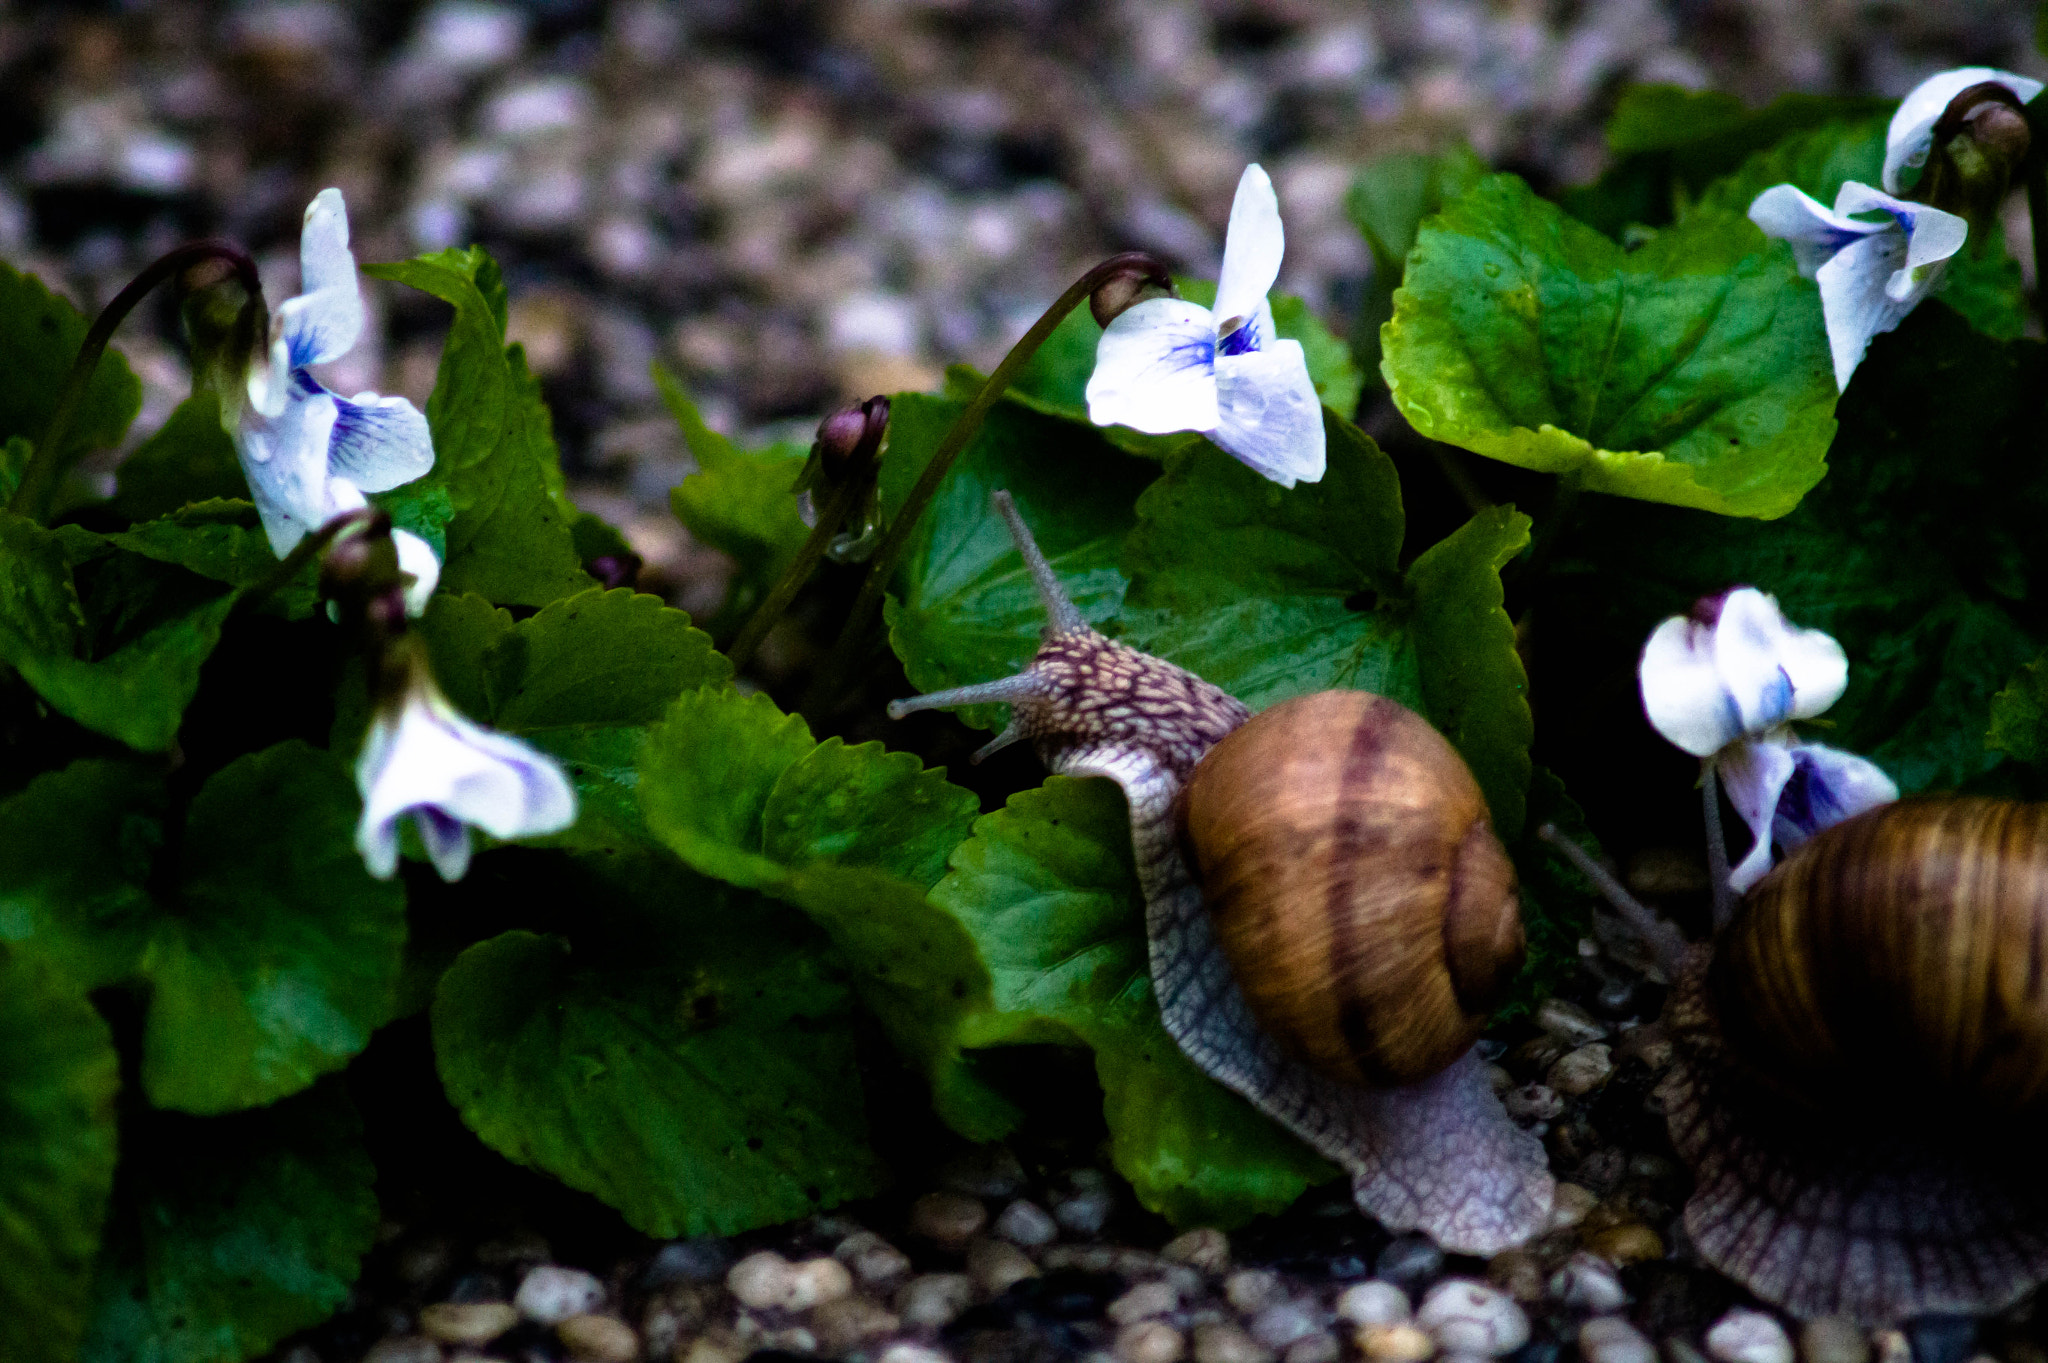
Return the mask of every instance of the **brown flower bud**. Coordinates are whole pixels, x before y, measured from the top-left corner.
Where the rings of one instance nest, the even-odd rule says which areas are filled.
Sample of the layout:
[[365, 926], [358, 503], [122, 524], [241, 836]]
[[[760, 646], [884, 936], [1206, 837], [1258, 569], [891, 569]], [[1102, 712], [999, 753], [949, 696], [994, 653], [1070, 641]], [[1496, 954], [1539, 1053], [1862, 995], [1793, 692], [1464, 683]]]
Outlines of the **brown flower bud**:
[[2031, 148], [2031, 129], [2015, 93], [1999, 82], [1983, 82], [1963, 90], [1950, 102], [1932, 131], [1932, 150], [1925, 174], [1912, 196], [1944, 210], [1964, 215], [1980, 226], [1997, 210]]
[[1097, 324], [1106, 329], [1115, 318], [1144, 298], [1172, 292], [1172, 277], [1162, 262], [1146, 253], [1131, 252], [1104, 263], [1115, 271], [1097, 285], [1090, 297], [1090, 310]]
[[828, 484], [864, 465], [878, 451], [886, 431], [890, 407], [887, 396], [878, 395], [861, 402], [850, 404], [829, 414], [819, 425], [814, 449], [823, 464], [822, 474]]

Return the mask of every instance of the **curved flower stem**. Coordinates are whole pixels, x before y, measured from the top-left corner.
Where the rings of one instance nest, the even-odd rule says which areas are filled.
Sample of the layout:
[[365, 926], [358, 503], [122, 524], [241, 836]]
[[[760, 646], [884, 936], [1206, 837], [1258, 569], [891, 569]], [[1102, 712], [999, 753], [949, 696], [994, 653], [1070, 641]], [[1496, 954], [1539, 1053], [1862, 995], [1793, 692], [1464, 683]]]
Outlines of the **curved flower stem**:
[[976, 434], [986, 415], [1038, 348], [1071, 310], [1089, 298], [1102, 283], [1135, 270], [1146, 271], [1161, 287], [1170, 287], [1171, 277], [1163, 262], [1146, 252], [1129, 252], [1114, 256], [1093, 267], [1068, 288], [1012, 347], [971, 402], [956, 419], [888, 527], [874, 554], [860, 593], [846, 619], [830, 660], [814, 684], [813, 695], [846, 674], [855, 647], [875, 612], [913, 530], [957, 457]]
[[824, 556], [831, 542], [879, 473], [878, 461], [871, 457], [863, 468], [849, 472], [834, 495], [819, 508], [817, 522], [801, 548], [767, 596], [761, 601], [726, 651], [736, 672], [744, 667]]
[[92, 323], [60, 388], [49, 421], [7, 509], [13, 513], [41, 520], [47, 511], [47, 502], [59, 472], [65, 438], [112, 334], [143, 297], [160, 284], [193, 265], [212, 258], [230, 262], [251, 299], [260, 299], [261, 291], [254, 259], [240, 247], [224, 240], [212, 239], [183, 244], [148, 265], [106, 305]]
[[1652, 954], [1669, 979], [1676, 979], [1688, 952], [1687, 944], [1675, 926], [1661, 919], [1623, 886], [1617, 878], [1574, 841], [1567, 837], [1550, 822], [1536, 828], [1536, 837], [1550, 844], [1590, 881]]
[[1545, 516], [1537, 524], [1529, 553], [1509, 565], [1508, 571], [1517, 580], [1533, 580], [1545, 570], [1558, 551], [1574, 518], [1583, 490], [1579, 479], [1569, 473], [1558, 476]]
[[1721, 815], [1718, 775], [1710, 757], [1702, 762], [1701, 787], [1709, 874], [1712, 893], [1714, 930], [1718, 933], [1732, 918], [1738, 903], [1730, 882], [1730, 870]]
[[306, 536], [262, 579], [246, 591], [237, 604], [236, 609], [255, 609], [286, 585], [342, 532], [358, 524], [368, 524], [381, 514], [375, 507], [366, 507], [337, 515]]

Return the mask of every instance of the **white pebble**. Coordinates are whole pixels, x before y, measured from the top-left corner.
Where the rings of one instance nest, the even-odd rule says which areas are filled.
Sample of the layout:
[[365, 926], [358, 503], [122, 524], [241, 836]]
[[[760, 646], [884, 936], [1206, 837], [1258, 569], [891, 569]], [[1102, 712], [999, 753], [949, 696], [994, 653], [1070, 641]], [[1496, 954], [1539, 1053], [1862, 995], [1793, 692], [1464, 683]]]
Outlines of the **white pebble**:
[[938, 1349], [907, 1341], [903, 1341], [892, 1345], [881, 1354], [878, 1363], [952, 1363], [950, 1356]]
[[934, 1192], [920, 1197], [912, 1205], [909, 1224], [913, 1232], [947, 1247], [956, 1248], [963, 1245], [985, 1226], [988, 1216], [981, 1201], [956, 1192]]
[[1180, 1303], [1180, 1293], [1170, 1284], [1163, 1281], [1154, 1281], [1134, 1286], [1109, 1304], [1106, 1313], [1111, 1321], [1120, 1325], [1128, 1325], [1147, 1318], [1165, 1315], [1177, 1309]]
[[1650, 1340], [1623, 1316], [1596, 1316], [1582, 1325], [1578, 1337], [1579, 1352], [1586, 1363], [1657, 1363], [1657, 1350]]
[[1053, 1216], [1060, 1226], [1076, 1236], [1090, 1237], [1100, 1234], [1114, 1209], [1114, 1198], [1106, 1177], [1098, 1170], [1083, 1169], [1074, 1171], [1069, 1179], [1076, 1191], [1058, 1201], [1053, 1209]]
[[726, 1275], [726, 1286], [745, 1307], [758, 1310], [781, 1308], [787, 1305], [795, 1291], [794, 1266], [778, 1253], [764, 1250], [747, 1256], [734, 1265]]
[[909, 1272], [912, 1263], [907, 1255], [874, 1232], [862, 1230], [850, 1234], [833, 1249], [833, 1256], [848, 1266], [859, 1281], [869, 1285], [889, 1282]]
[[1706, 1333], [1705, 1342], [1707, 1353], [1719, 1363], [1793, 1363], [1794, 1351], [1787, 1333], [1774, 1317], [1757, 1311], [1736, 1308], [1722, 1316]]
[[1161, 1251], [1162, 1257], [1206, 1273], [1221, 1273], [1228, 1269], [1230, 1261], [1229, 1241], [1225, 1232], [1215, 1228], [1203, 1227], [1185, 1232], [1167, 1243]]
[[832, 1257], [819, 1257], [791, 1266], [789, 1296], [783, 1304], [792, 1311], [805, 1311], [825, 1303], [841, 1299], [851, 1292], [853, 1283], [852, 1274], [846, 1265]]
[[1411, 1318], [1412, 1308], [1408, 1296], [1400, 1287], [1386, 1281], [1374, 1279], [1358, 1283], [1346, 1289], [1337, 1299], [1334, 1309], [1338, 1318], [1358, 1326], [1379, 1326], [1405, 1323]]
[[1281, 1291], [1278, 1276], [1270, 1270], [1258, 1269], [1244, 1269], [1232, 1273], [1223, 1284], [1224, 1297], [1237, 1312], [1248, 1315], [1255, 1313], [1277, 1300]]
[[1553, 1230], [1575, 1227], [1581, 1223], [1598, 1203], [1598, 1198], [1588, 1189], [1576, 1183], [1560, 1182], [1555, 1189], [1549, 1228]]
[[1177, 1363], [1186, 1353], [1186, 1342], [1182, 1333], [1171, 1325], [1158, 1320], [1144, 1320], [1126, 1326], [1117, 1334], [1114, 1346], [1116, 1357], [1124, 1363]]
[[1582, 1046], [1564, 1055], [1552, 1065], [1546, 1077], [1551, 1088], [1566, 1096], [1579, 1096], [1589, 1093], [1605, 1084], [1615, 1071], [1610, 1046], [1600, 1043]]
[[1000, 1294], [1022, 1280], [1038, 1276], [1041, 1270], [1023, 1251], [1008, 1242], [990, 1239], [979, 1239], [969, 1246], [965, 1258], [967, 1272], [986, 1295], [993, 1296]]
[[1057, 1239], [1059, 1227], [1050, 1214], [1036, 1204], [1026, 1199], [1019, 1199], [1010, 1203], [997, 1217], [992, 1228], [994, 1234], [1017, 1245], [1029, 1248], [1042, 1247]]
[[1617, 1311], [1627, 1304], [1628, 1297], [1613, 1266], [1597, 1255], [1578, 1252], [1550, 1277], [1549, 1294], [1566, 1306], [1599, 1314]]
[[1510, 1089], [1502, 1095], [1503, 1106], [1510, 1118], [1519, 1121], [1550, 1121], [1562, 1114], [1564, 1101], [1557, 1091], [1542, 1083], [1531, 1083]]
[[973, 1300], [973, 1281], [964, 1274], [925, 1274], [911, 1280], [898, 1292], [894, 1303], [896, 1311], [906, 1326], [944, 1326], [964, 1311]]
[[583, 1271], [545, 1263], [529, 1271], [515, 1294], [514, 1306], [525, 1316], [546, 1325], [555, 1325], [572, 1317], [594, 1311], [603, 1304], [605, 1294], [603, 1285], [595, 1276]]
[[1283, 1301], [1261, 1310], [1249, 1323], [1249, 1333], [1261, 1343], [1275, 1349], [1285, 1349], [1296, 1341], [1317, 1332], [1320, 1322], [1312, 1304]]
[[1420, 1363], [1436, 1353], [1436, 1345], [1429, 1335], [1408, 1322], [1360, 1327], [1355, 1338], [1363, 1355], [1377, 1363]]
[[1274, 1352], [1260, 1344], [1236, 1325], [1223, 1322], [1214, 1322], [1195, 1327], [1193, 1343], [1195, 1363], [1272, 1363]]
[[1539, 1028], [1571, 1046], [1580, 1046], [1605, 1039], [1609, 1030], [1583, 1008], [1562, 999], [1553, 997], [1540, 1005], [1533, 1019]]
[[1341, 1347], [1335, 1336], [1325, 1331], [1318, 1331], [1297, 1340], [1288, 1346], [1283, 1356], [1283, 1363], [1338, 1363], [1342, 1353]]
[[1417, 1314], [1417, 1324], [1428, 1332], [1445, 1352], [1467, 1352], [1496, 1357], [1510, 1353], [1527, 1341], [1530, 1327], [1526, 1314], [1509, 1296], [1485, 1284], [1465, 1279], [1451, 1279], [1438, 1283], [1423, 1300]]

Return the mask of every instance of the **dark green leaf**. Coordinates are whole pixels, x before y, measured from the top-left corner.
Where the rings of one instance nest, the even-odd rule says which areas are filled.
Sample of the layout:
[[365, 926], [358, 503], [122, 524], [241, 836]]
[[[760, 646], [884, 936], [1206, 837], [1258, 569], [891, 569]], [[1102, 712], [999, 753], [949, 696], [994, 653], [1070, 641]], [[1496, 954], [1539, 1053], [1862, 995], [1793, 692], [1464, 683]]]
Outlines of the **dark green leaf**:
[[[0, 442], [17, 435], [37, 443], [43, 438], [58, 397], [88, 330], [88, 320], [69, 301], [50, 292], [39, 280], [0, 261], [0, 353], [7, 361], [0, 369]], [[141, 406], [141, 385], [119, 352], [110, 348], [101, 356], [72, 418], [60, 463], [67, 467], [82, 451], [117, 446]]]
[[952, 913], [973, 937], [993, 976], [996, 1015], [977, 1020], [969, 1034], [977, 1046], [1071, 1039], [1093, 1048], [1116, 1165], [1147, 1207], [1181, 1224], [1233, 1225], [1288, 1205], [1308, 1184], [1332, 1176], [1329, 1166], [1238, 1097], [1195, 1069], [1163, 1031], [1151, 993], [1141, 899], [1131, 858], [1128, 818], [1120, 793], [1108, 781], [1052, 777], [1042, 788], [1014, 795], [1004, 810], [976, 820], [974, 836], [954, 854], [952, 871], [933, 893], [933, 902]]
[[501, 604], [538, 606], [591, 586], [577, 559], [570, 526], [578, 514], [565, 498], [548, 413], [519, 348], [504, 345], [503, 291], [496, 267], [479, 247], [365, 267], [365, 273], [407, 284], [451, 303], [456, 311], [427, 415], [437, 454], [433, 471], [393, 495], [398, 502], [416, 505], [438, 493], [446, 496], [453, 515], [447, 524], [442, 588], [454, 592], [473, 591]]
[[133, 521], [146, 521], [169, 515], [189, 503], [218, 499], [244, 499], [249, 491], [232, 442], [221, 423], [218, 400], [210, 390], [198, 391], [177, 407], [163, 425], [122, 461], [117, 470], [117, 494], [113, 503], [115, 511]]
[[0, 1353], [12, 1363], [70, 1363], [84, 1330], [91, 1275], [113, 1179], [116, 1154], [114, 1104], [120, 1065], [107, 1027], [77, 985], [33, 952], [0, 946], [0, 1263]]
[[[819, 939], [791, 914], [768, 901], [685, 875], [670, 875], [661, 890], [672, 932], [618, 951], [572, 954], [561, 941], [513, 931], [468, 949], [443, 979], [432, 1013], [437, 1061], [451, 1100], [488, 1145], [601, 1198], [650, 1236], [729, 1234], [809, 1214], [878, 1189], [883, 1173], [867, 1141], [843, 983], [833, 978]], [[657, 891], [635, 887], [643, 904]]]
[[[252, 503], [240, 499], [193, 502], [157, 519], [141, 522], [126, 532], [109, 537], [111, 543], [157, 561], [176, 564], [212, 580], [246, 588], [267, 580], [279, 565]], [[309, 562], [295, 579], [272, 594], [267, 605], [292, 620], [311, 616], [319, 605], [317, 564]]]
[[778, 779], [816, 746], [801, 717], [783, 715], [768, 697], [705, 689], [683, 694], [651, 733], [641, 761], [640, 798], [649, 828], [695, 869], [742, 886], [757, 887], [780, 880], [782, 868], [763, 854], [765, 807]]
[[0, 806], [0, 941], [28, 941], [90, 990], [128, 977], [140, 963], [155, 910], [145, 888], [164, 841], [164, 798], [159, 777], [135, 764], [88, 759], [40, 776]]
[[1992, 700], [1987, 746], [2004, 752], [2022, 761], [2039, 765], [2048, 759], [2048, 658], [2038, 659], [2021, 669]]
[[[887, 611], [891, 644], [917, 689], [929, 691], [1019, 671], [1037, 649], [1045, 613], [1007, 529], [989, 504], [992, 491], [1007, 488], [1082, 615], [1097, 623], [1115, 616], [1126, 583], [1116, 564], [1119, 545], [1133, 523], [1133, 502], [1157, 469], [1112, 449], [1098, 432], [1008, 404], [999, 404], [951, 469], [910, 539]], [[964, 404], [950, 399], [908, 393], [897, 398], [891, 413], [890, 450], [881, 474], [884, 506], [893, 517]], [[1001, 707], [985, 706], [961, 712], [965, 723], [997, 728]]]
[[361, 1144], [361, 1122], [344, 1088], [333, 1083], [265, 1109], [222, 1119], [149, 1113], [123, 1134], [124, 1157], [105, 1249], [94, 1284], [94, 1316], [81, 1357], [84, 1363], [233, 1363], [263, 1353], [288, 1335], [317, 1324], [342, 1305], [377, 1232], [380, 1211], [372, 1187], [375, 1171]]
[[1771, 517], [1787, 513], [1824, 472], [1836, 393], [1816, 289], [1796, 275], [1788, 246], [1769, 242], [1744, 218], [1697, 213], [1631, 253], [1537, 198], [1514, 176], [1495, 176], [1461, 197], [1423, 227], [1383, 340], [1385, 373], [1402, 413], [1422, 433], [1510, 463], [1565, 476], [1589, 489], [1746, 516]]
[[1373, 158], [1360, 169], [1346, 194], [1346, 213], [1363, 234], [1373, 254], [1375, 269], [1393, 275], [1392, 285], [1397, 285], [1405, 258], [1414, 245], [1421, 222], [1477, 184], [1487, 174], [1485, 166], [1468, 147], [1459, 146], [1440, 154], [1397, 152]]

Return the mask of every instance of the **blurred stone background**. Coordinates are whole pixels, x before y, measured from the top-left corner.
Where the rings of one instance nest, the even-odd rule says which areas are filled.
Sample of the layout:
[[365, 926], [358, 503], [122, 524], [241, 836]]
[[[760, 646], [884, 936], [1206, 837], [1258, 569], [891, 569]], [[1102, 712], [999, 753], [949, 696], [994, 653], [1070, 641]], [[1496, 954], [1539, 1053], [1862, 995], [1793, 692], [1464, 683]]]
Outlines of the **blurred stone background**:
[[[377, 261], [479, 240], [502, 259], [511, 292], [511, 330], [545, 384], [576, 500], [623, 526], [683, 606], [715, 606], [721, 584], [667, 513], [666, 492], [691, 466], [647, 373], [657, 356], [681, 373], [714, 426], [746, 436], [804, 434], [835, 400], [932, 384], [955, 359], [986, 367], [1074, 275], [1107, 252], [1141, 246], [1213, 275], [1232, 189], [1248, 159], [1273, 172], [1289, 233], [1282, 289], [1306, 296], [1341, 333], [1371, 264], [1341, 205], [1354, 166], [1380, 151], [1433, 149], [1459, 139], [1542, 186], [1590, 180], [1603, 167], [1602, 118], [1631, 80], [1724, 89], [1757, 103], [1788, 90], [1901, 94], [1930, 70], [1970, 61], [2048, 75], [2033, 47], [2034, 5], [2013, 0], [953, 0], [531, 0], [527, 3], [129, 0], [129, 4], [0, 4], [0, 255], [96, 308], [147, 260], [185, 237], [223, 233], [256, 248], [273, 301], [296, 291], [298, 219], [312, 194], [329, 183], [345, 190], [359, 259]], [[336, 388], [427, 395], [447, 312], [425, 296], [373, 283], [371, 335], [328, 376]], [[119, 337], [149, 392], [138, 438], [189, 390], [169, 302], [131, 321]]]

